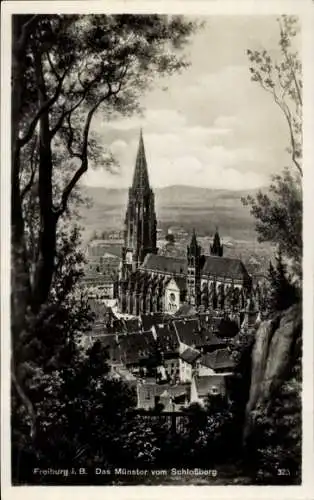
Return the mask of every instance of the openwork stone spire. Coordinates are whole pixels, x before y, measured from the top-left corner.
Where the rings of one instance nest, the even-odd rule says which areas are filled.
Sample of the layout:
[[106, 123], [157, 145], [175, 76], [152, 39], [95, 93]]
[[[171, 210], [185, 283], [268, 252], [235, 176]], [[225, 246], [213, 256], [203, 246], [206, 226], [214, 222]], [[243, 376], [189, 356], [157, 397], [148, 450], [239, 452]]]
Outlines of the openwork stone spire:
[[149, 184], [148, 170], [144, 146], [142, 130], [141, 130], [132, 186], [129, 189], [128, 201], [125, 220], [124, 237], [124, 245], [122, 251], [122, 258], [123, 262], [121, 274], [125, 277], [131, 272], [135, 271], [143, 262], [146, 255], [150, 253], [157, 253], [157, 222], [155, 208], [154, 194]]
[[138, 150], [137, 154], [135, 167], [133, 179], [132, 188], [137, 190], [146, 191], [150, 189], [147, 165], [143, 137], [142, 130], [141, 128]]

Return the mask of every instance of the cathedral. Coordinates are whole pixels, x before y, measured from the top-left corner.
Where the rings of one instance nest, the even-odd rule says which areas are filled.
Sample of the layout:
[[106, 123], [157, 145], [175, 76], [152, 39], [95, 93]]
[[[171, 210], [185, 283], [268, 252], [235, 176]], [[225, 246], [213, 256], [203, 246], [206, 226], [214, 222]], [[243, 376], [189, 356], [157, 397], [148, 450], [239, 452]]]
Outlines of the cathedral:
[[243, 309], [251, 292], [252, 280], [241, 260], [223, 256], [223, 246], [217, 229], [207, 254], [203, 253], [194, 230], [184, 258], [180, 258], [158, 255], [157, 240], [157, 221], [155, 207], [154, 193], [150, 186], [143, 137], [141, 130], [132, 184], [128, 193], [128, 201], [124, 225], [124, 243], [119, 278], [119, 302], [121, 312], [133, 315], [147, 314], [153, 312], [176, 313], [185, 304], [192, 306], [197, 310], [239, 311]]

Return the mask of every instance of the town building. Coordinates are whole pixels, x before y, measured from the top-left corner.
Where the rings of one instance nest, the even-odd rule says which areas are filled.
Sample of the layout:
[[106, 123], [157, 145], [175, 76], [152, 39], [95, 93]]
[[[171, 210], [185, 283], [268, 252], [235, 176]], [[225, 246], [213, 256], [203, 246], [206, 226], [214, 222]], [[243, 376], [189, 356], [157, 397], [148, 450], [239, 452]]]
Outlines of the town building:
[[88, 270], [82, 278], [81, 281], [82, 288], [85, 290], [86, 294], [89, 299], [106, 300], [115, 298], [117, 294], [117, 274], [113, 272], [99, 272], [95, 270]]
[[164, 384], [157, 384], [153, 382], [145, 382], [137, 382], [137, 408], [143, 410], [149, 411], [156, 410], [160, 404], [160, 411], [174, 412], [178, 411], [189, 406], [191, 393], [190, 384], [180, 384], [176, 385]]
[[162, 312], [170, 314], [174, 314], [187, 304], [197, 309], [201, 307], [205, 310], [242, 310], [245, 306], [252, 289], [252, 280], [243, 263], [240, 259], [223, 257], [223, 246], [217, 229], [207, 255], [198, 243], [197, 234], [193, 231], [190, 243], [187, 247], [186, 257], [172, 257], [158, 254], [157, 243], [157, 219], [156, 215], [154, 193], [150, 185], [143, 136], [141, 131], [132, 185], [129, 190], [127, 207], [124, 225], [124, 242], [119, 277], [119, 300], [121, 312], [138, 316], [152, 312]]
[[227, 397], [226, 381], [226, 377], [222, 375], [209, 375], [207, 376], [197, 376], [193, 377], [190, 387], [190, 404], [195, 403], [205, 406], [209, 396], [215, 397], [214, 396]]

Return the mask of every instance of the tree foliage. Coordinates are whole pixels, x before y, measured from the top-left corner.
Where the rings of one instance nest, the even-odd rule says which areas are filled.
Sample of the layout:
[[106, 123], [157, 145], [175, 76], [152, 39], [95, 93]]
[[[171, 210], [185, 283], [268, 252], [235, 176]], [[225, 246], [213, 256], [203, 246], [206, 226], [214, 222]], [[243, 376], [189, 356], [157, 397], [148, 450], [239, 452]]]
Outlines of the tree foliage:
[[287, 273], [287, 269], [283, 259], [281, 251], [280, 250], [276, 256], [276, 261], [275, 268], [270, 261], [268, 276], [269, 280], [268, 301], [268, 310], [271, 312], [282, 311], [288, 308], [299, 299], [298, 295], [298, 291], [291, 281]]
[[15, 369], [12, 373], [15, 394], [18, 398], [16, 404], [23, 404], [28, 413], [28, 417], [24, 419], [24, 428], [30, 428], [30, 435], [35, 436], [37, 424], [37, 416], [30, 397], [29, 390], [33, 377], [37, 377], [38, 370], [44, 370], [44, 373], [50, 373], [67, 365], [68, 359], [66, 353], [69, 346], [78, 340], [90, 327], [93, 317], [86, 300], [78, 288], [78, 282], [83, 273], [84, 258], [79, 246], [80, 241], [79, 230], [76, 226], [70, 227], [63, 226], [58, 235], [57, 243], [56, 270], [48, 299], [37, 314], [28, 308], [24, 319], [25, 327], [13, 345]]
[[[25, 422], [29, 417], [23, 406], [17, 405], [13, 414], [13, 432], [12, 443], [14, 480], [18, 483], [22, 482], [47, 481], [47, 478], [35, 478], [32, 473], [32, 468], [45, 468], [58, 466], [58, 468], [80, 467], [93, 468], [98, 466], [113, 465], [126, 459], [125, 449], [129, 430], [128, 410], [135, 406], [135, 392], [121, 381], [112, 379], [108, 376], [109, 368], [106, 362], [106, 350], [98, 343], [96, 343], [84, 354], [75, 343], [70, 341], [62, 347], [63, 362], [58, 368], [48, 369], [37, 367], [28, 382], [28, 396], [32, 401], [36, 417], [36, 434], [32, 440], [25, 430]], [[13, 392], [13, 404], [17, 401]]]
[[301, 277], [302, 267], [302, 194], [300, 180], [286, 168], [283, 173], [274, 176], [271, 184], [267, 193], [259, 191], [255, 198], [250, 196], [243, 200], [244, 204], [250, 206], [251, 212], [256, 221], [255, 225], [258, 236], [260, 242], [267, 241], [280, 246], [283, 253], [291, 262], [291, 266], [297, 277]]

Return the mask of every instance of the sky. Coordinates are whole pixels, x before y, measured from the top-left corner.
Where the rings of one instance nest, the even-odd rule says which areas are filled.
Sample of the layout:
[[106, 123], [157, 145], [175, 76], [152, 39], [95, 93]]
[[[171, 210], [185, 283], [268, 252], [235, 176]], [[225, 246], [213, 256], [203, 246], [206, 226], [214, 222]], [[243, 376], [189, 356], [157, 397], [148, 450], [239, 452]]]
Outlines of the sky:
[[287, 167], [289, 158], [286, 149], [289, 140], [286, 122], [271, 96], [250, 79], [247, 49], [267, 48], [273, 56], [278, 57], [278, 47], [279, 31], [275, 16], [214, 16], [205, 18], [205, 25], [198, 33], [194, 34], [190, 44], [185, 49], [191, 66], [179, 74], [163, 79], [157, 77], [154, 88], [143, 97], [141, 103], [145, 109], [143, 116], [121, 117], [107, 122], [101, 112], [95, 117], [93, 125], [104, 145], [110, 149], [119, 163], [119, 175], [113, 175], [102, 169], [90, 170], [85, 176], [84, 182], [91, 186], [102, 186], [110, 188], [128, 187], [131, 182], [138, 144], [140, 129], [142, 127], [151, 184], [154, 188], [180, 184], [218, 189], [252, 189], [268, 185], [271, 175]]

